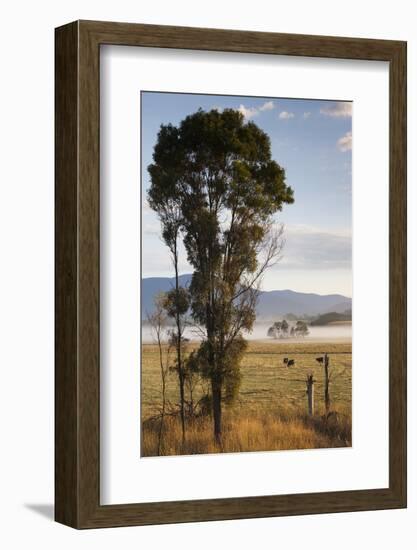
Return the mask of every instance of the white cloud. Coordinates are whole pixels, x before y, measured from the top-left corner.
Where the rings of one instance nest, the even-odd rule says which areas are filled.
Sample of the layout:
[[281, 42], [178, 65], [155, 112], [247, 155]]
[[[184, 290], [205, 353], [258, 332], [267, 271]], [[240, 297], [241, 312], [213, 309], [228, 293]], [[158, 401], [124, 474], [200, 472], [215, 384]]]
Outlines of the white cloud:
[[334, 117], [339, 118], [344, 117], [342, 118], [352, 117], [352, 102], [336, 102], [330, 104], [327, 106], [320, 109], [320, 113], [326, 116]]
[[352, 149], [352, 133], [353, 132], [349, 131], [337, 141], [337, 145], [340, 151], [342, 152], [346, 152]]
[[279, 115], [279, 119], [286, 120], [293, 118], [295, 117], [294, 113], [285, 111], [281, 111]]
[[244, 118], [248, 120], [257, 116], [259, 113], [258, 109], [254, 107], [246, 107], [242, 104], [238, 107], [238, 111], [244, 116]]
[[277, 268], [294, 269], [351, 269], [352, 245], [352, 238], [350, 230], [340, 231], [330, 230], [304, 225], [286, 225], [284, 233], [285, 243], [283, 251], [283, 259], [277, 264]]
[[273, 101], [267, 101], [269, 102], [265, 102], [259, 109], [260, 111], [264, 111], [273, 110], [275, 106]]
[[304, 112], [303, 115], [303, 119], [307, 119], [310, 118], [311, 114], [311, 112]]
[[259, 107], [247, 107], [241, 103], [237, 110], [242, 113], [245, 119], [248, 120], [254, 118], [260, 114], [260, 112], [267, 111], [274, 109], [275, 105], [273, 101], [267, 101]]

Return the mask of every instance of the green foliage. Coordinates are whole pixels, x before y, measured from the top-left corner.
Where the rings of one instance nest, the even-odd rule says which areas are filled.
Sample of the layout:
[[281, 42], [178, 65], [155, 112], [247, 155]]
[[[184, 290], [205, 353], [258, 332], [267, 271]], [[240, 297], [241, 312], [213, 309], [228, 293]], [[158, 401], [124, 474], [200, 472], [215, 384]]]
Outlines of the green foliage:
[[178, 315], [182, 316], [186, 314], [189, 308], [190, 304], [190, 297], [189, 292], [185, 287], [180, 287], [177, 289], [174, 288], [165, 293], [164, 307], [169, 317], [174, 318]]
[[281, 336], [281, 331], [282, 323], [281, 321], [277, 321], [276, 323], [275, 321], [271, 327], [269, 327], [267, 334], [270, 337], [277, 338]]
[[309, 334], [309, 330], [306, 322], [304, 321], [298, 320], [295, 327], [295, 334], [298, 335], [303, 336], [303, 337], [308, 335]]
[[272, 326], [268, 328], [267, 335], [269, 337], [277, 337], [275, 336], [276, 334], [274, 326]]
[[224, 399], [227, 404], [233, 404], [238, 396], [242, 378], [240, 367], [244, 354], [247, 348], [247, 342], [240, 334], [233, 342], [230, 347], [224, 361], [225, 383]]
[[331, 312], [323, 314], [311, 322], [311, 326], [323, 326], [331, 323], [338, 322], [348, 322], [352, 320], [352, 314], [351, 310], [347, 310], [347, 311], [343, 313]]

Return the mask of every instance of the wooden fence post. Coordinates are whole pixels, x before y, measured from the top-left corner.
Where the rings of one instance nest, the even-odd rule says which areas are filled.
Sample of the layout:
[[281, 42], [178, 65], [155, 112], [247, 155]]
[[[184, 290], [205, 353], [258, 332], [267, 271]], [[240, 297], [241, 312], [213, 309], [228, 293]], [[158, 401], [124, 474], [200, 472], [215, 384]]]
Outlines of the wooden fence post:
[[313, 378], [313, 374], [309, 374], [311, 375], [307, 375], [306, 382], [307, 389], [306, 394], [307, 394], [308, 412], [309, 416], [313, 416], [314, 414], [314, 385], [315, 381]]
[[327, 353], [324, 356], [324, 364], [325, 384], [324, 388], [325, 392], [325, 407], [326, 413], [329, 413], [330, 407], [329, 383], [329, 357]]

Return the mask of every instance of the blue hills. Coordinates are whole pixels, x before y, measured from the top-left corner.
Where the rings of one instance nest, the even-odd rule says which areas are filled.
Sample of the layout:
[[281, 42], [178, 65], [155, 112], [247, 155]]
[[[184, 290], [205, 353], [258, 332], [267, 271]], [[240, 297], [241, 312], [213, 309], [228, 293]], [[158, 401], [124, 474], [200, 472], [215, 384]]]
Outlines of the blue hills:
[[[297, 316], [308, 315], [318, 315], [330, 312], [342, 313], [352, 308], [352, 302], [351, 298], [338, 294], [321, 295], [312, 293], [303, 293], [290, 290], [273, 290], [271, 291], [262, 291], [260, 294], [257, 309], [257, 316], [258, 320], [268, 320], [291, 313]], [[145, 319], [148, 312], [152, 312], [154, 296], [159, 292], [164, 292], [169, 290], [175, 286], [175, 279], [167, 277], [152, 277], [142, 279], [141, 293], [142, 299], [142, 319]], [[180, 276], [179, 281], [181, 286], [188, 286], [191, 280], [192, 274], [185, 274]]]

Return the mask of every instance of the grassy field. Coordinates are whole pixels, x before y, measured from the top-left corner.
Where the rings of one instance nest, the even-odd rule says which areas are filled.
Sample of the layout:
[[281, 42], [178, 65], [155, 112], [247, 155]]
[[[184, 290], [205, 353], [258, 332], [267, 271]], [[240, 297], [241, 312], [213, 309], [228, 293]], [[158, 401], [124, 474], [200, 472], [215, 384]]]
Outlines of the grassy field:
[[[297, 343], [251, 341], [242, 363], [242, 382], [238, 398], [233, 407], [224, 407], [223, 436], [221, 449], [213, 443], [211, 417], [190, 419], [187, 426], [187, 437], [185, 447], [181, 443], [181, 432], [178, 418], [172, 417], [166, 419], [161, 455], [292, 449], [351, 446], [351, 344]], [[158, 414], [161, 398], [161, 390], [157, 346], [145, 343], [142, 347], [142, 456], [153, 456], [157, 454], [158, 442], [159, 420], [151, 420]], [[330, 387], [331, 409], [339, 414], [325, 418], [324, 404], [323, 367], [315, 358], [325, 353], [329, 354], [332, 380]], [[309, 373], [315, 373], [315, 415], [311, 418], [307, 416], [307, 407], [305, 377]], [[178, 385], [175, 373], [170, 373], [167, 382], [167, 399], [172, 403], [178, 402]], [[284, 356], [295, 360], [295, 365], [289, 368], [283, 364]], [[196, 398], [204, 392], [202, 387], [196, 389]]]

